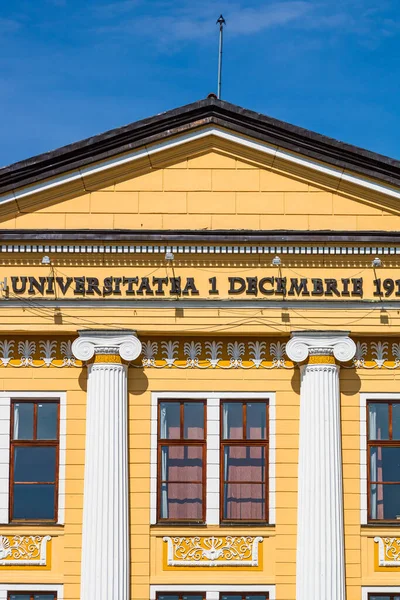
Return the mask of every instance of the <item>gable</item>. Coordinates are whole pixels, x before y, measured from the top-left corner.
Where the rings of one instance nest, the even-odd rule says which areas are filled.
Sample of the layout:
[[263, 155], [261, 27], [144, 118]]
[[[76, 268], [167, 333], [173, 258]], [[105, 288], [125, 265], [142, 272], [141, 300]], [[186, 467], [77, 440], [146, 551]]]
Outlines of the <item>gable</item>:
[[151, 157], [142, 157], [134, 162], [123, 162], [111, 168], [88, 174], [63, 184], [24, 194], [19, 198], [0, 205], [0, 221], [2, 229], [172, 229], [351, 230], [400, 230], [398, 200], [392, 195], [386, 195], [373, 189], [336, 178], [322, 168], [315, 170], [300, 161], [289, 161], [228, 140], [206, 135], [203, 139], [170, 148]]

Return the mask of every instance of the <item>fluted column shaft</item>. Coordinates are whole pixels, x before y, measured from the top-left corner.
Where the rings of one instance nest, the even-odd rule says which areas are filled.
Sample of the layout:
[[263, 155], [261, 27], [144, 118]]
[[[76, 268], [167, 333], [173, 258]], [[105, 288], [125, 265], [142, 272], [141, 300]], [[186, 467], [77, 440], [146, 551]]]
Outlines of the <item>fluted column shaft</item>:
[[301, 366], [299, 463], [298, 470], [298, 502], [296, 600], [308, 600], [313, 597], [322, 600], [345, 600], [344, 530], [343, 517], [343, 494], [339, 370], [336, 360], [349, 360], [354, 356], [355, 346], [346, 333], [304, 333], [294, 334], [288, 345], [287, 352], [292, 360], [299, 362], [308, 359], [308, 364]]
[[140, 343], [131, 332], [92, 332], [80, 332], [80, 337], [73, 343], [73, 352], [78, 359], [88, 361], [94, 357], [94, 361], [88, 365], [85, 467], [82, 543], [81, 578], [81, 600], [108, 600], [112, 599], [125, 600], [130, 598], [129, 581], [130, 559], [129, 520], [128, 429], [127, 366], [122, 360], [133, 360], [140, 353]]

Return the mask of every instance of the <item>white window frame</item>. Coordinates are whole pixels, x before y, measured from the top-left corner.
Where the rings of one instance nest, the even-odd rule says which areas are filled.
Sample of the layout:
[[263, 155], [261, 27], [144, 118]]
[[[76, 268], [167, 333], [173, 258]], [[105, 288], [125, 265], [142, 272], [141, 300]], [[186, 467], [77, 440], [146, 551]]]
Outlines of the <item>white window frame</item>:
[[9, 524], [9, 484], [10, 462], [10, 438], [11, 404], [11, 400], [30, 400], [51, 399], [60, 403], [59, 451], [59, 470], [58, 493], [58, 512], [56, 524], [64, 524], [65, 520], [65, 481], [66, 459], [66, 432], [67, 428], [66, 407], [66, 392], [43, 392], [38, 391], [32, 392], [21, 391], [17, 392], [0, 392], [0, 524]]
[[225, 399], [262, 400], [269, 401], [269, 450], [268, 461], [269, 506], [268, 525], [275, 525], [275, 497], [276, 485], [275, 481], [276, 463], [276, 394], [272, 392], [153, 392], [151, 396], [151, 456], [150, 473], [151, 481], [150, 504], [150, 524], [157, 524], [157, 483], [158, 403], [162, 399], [190, 400], [194, 399], [205, 400], [207, 404], [207, 443], [206, 454], [207, 458], [206, 471], [206, 525], [220, 525], [220, 402]]
[[362, 600], [368, 600], [368, 594], [396, 594], [400, 595], [400, 586], [369, 586], [367, 587], [362, 587]]
[[220, 593], [227, 592], [239, 592], [251, 594], [264, 593], [269, 593], [269, 600], [275, 600], [275, 585], [249, 585], [245, 584], [241, 585], [185, 585], [184, 583], [180, 585], [150, 585], [150, 600], [156, 600], [156, 593], [181, 592], [206, 593], [206, 600], [219, 600]]
[[367, 449], [367, 400], [378, 400], [385, 401], [400, 400], [400, 393], [360, 393], [360, 513], [361, 525], [368, 525], [368, 487], [367, 485], [368, 479], [367, 468], [368, 470]]
[[63, 585], [57, 584], [16, 584], [10, 583], [6, 584], [2, 583], [0, 585], [0, 600], [7, 600], [7, 595], [9, 591], [22, 592], [57, 592], [57, 600], [64, 600]]

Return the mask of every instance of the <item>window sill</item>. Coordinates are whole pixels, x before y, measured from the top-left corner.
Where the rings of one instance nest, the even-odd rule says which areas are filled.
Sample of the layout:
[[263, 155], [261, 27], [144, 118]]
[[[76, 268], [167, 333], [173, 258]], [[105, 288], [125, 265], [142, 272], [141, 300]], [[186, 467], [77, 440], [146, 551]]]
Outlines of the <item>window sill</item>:
[[51, 522], [24, 521], [14, 521], [4, 524], [0, 524], [0, 528], [6, 527], [7, 528], [18, 528], [23, 527], [49, 529], [58, 529], [63, 530], [65, 526], [62, 524]]

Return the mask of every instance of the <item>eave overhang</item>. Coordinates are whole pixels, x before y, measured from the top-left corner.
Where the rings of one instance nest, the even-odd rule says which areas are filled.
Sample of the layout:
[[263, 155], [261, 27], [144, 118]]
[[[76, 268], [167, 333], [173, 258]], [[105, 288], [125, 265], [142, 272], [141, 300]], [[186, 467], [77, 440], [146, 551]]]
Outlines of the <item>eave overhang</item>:
[[[127, 160], [134, 158], [140, 149], [150, 153], [158, 143], [159, 152], [165, 147], [163, 143], [171, 140], [181, 144], [200, 135], [229, 135], [230, 131], [238, 143], [250, 143], [253, 139], [267, 152], [276, 147], [282, 152], [282, 158], [295, 161], [305, 157], [308, 161], [307, 167], [323, 170], [325, 165], [329, 166], [330, 173], [339, 179], [342, 178], [400, 199], [400, 162], [390, 158], [380, 155], [242, 108], [214, 98], [207, 99], [116, 129], [0, 169], [0, 196], [5, 202], [17, 198], [22, 188], [28, 188], [27, 193], [31, 194], [39, 190], [43, 181], [54, 180], [58, 186], [68, 181], [68, 177], [76, 171], [78, 177], [94, 168], [112, 168], [115, 157], [125, 155]], [[352, 172], [360, 177], [353, 177]]]

